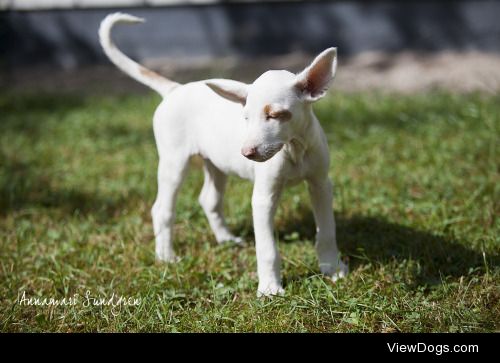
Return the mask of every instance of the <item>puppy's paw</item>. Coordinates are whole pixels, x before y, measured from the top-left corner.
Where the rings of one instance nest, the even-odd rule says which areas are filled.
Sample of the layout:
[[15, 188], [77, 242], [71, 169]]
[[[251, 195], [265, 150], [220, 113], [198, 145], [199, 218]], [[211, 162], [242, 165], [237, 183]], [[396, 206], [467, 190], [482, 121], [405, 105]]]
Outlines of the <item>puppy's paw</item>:
[[332, 281], [335, 282], [340, 279], [346, 277], [349, 271], [348, 265], [342, 262], [341, 262], [338, 267], [336, 271], [330, 276]]
[[217, 239], [217, 241], [219, 244], [232, 243], [238, 245], [243, 245], [244, 243], [244, 242], [243, 238], [234, 236], [235, 235], [228, 235]]
[[156, 252], [156, 261], [160, 263], [176, 263], [180, 261], [180, 257], [177, 256], [173, 253], [160, 253]]
[[323, 274], [330, 277], [333, 282], [335, 282], [340, 279], [345, 277], [348, 273], [349, 269], [347, 263], [346, 265], [343, 261], [339, 261], [338, 264], [334, 265], [330, 264], [324, 264], [320, 265], [320, 269], [322, 273]]
[[282, 285], [274, 284], [269, 284], [264, 287], [259, 286], [257, 293], [257, 297], [265, 297], [282, 296], [285, 294], [285, 290], [280, 286]]
[[234, 243], [239, 245], [244, 244], [244, 239], [240, 237], [232, 236], [234, 237], [230, 240]]

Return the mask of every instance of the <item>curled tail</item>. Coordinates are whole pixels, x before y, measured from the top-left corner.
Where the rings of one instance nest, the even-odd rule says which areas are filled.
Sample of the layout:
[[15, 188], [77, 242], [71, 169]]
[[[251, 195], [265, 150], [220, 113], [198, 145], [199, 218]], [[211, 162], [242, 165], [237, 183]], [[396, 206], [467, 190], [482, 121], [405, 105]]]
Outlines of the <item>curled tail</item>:
[[137, 23], [144, 22], [144, 19], [123, 13], [114, 13], [109, 15], [100, 23], [99, 34], [100, 43], [103, 48], [105, 53], [116, 66], [124, 72], [139, 82], [144, 84], [164, 96], [180, 84], [178, 84], [142, 66], [128, 57], [119, 50], [113, 42], [110, 34], [113, 27], [116, 23]]

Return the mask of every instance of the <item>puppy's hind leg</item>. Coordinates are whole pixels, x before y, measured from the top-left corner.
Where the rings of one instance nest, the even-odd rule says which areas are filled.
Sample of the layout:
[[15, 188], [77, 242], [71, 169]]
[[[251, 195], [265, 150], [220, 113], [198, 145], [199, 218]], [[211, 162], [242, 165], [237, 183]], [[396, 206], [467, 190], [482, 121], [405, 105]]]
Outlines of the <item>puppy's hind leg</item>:
[[177, 259], [173, 247], [172, 234], [173, 236], [173, 227], [175, 216], [175, 204], [178, 192], [187, 170], [189, 157], [179, 158], [160, 157], [158, 172], [158, 192], [157, 197], [152, 209], [152, 216], [156, 243], [155, 250], [157, 259], [166, 262], [175, 262]]
[[217, 242], [221, 243], [231, 241], [238, 243], [242, 243], [242, 239], [233, 235], [229, 230], [225, 222], [223, 211], [223, 198], [227, 180], [227, 176], [216, 167], [213, 164], [210, 160], [206, 159], [204, 161], [204, 182], [202, 190], [199, 197], [199, 201], [206, 215], [212, 230], [215, 235]]

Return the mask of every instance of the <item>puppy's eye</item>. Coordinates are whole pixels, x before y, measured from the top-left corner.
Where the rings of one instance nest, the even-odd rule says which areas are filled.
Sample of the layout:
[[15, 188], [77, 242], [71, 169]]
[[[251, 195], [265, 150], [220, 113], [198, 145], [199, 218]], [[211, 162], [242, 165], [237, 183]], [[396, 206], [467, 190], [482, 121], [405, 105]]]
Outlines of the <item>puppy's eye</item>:
[[266, 115], [266, 120], [277, 120], [282, 122], [287, 121], [288, 121], [291, 119], [292, 115], [289, 111], [283, 110], [285, 111], [271, 112], [267, 114]]

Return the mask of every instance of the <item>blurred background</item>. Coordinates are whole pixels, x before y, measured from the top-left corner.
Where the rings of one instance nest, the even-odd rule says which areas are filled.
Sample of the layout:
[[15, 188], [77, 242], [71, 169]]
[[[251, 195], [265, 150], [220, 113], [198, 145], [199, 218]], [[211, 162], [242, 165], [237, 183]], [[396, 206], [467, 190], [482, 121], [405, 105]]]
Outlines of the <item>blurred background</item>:
[[98, 44], [97, 31], [100, 22], [109, 12], [124, 11], [144, 18], [148, 21], [142, 25], [117, 27], [113, 34], [118, 46], [127, 54], [144, 64], [180, 82], [209, 77], [228, 77], [251, 81], [267, 68], [283, 68], [298, 72], [316, 53], [330, 46], [338, 46], [341, 65], [336, 86], [343, 90], [381, 89], [408, 92], [437, 88], [443, 88], [455, 91], [476, 91], [497, 92], [500, 82], [500, 2], [468, 0], [390, 1], [385, 0], [305, 1], [209, 0], [0, 0], [0, 86], [15, 89], [79, 90], [86, 89], [108, 91], [142, 91], [143, 87], [119, 73], [106, 59]]

